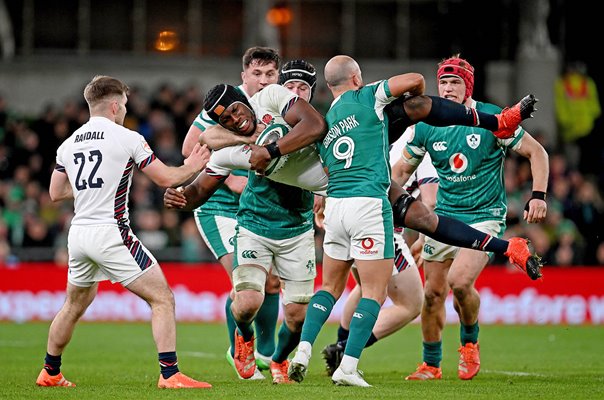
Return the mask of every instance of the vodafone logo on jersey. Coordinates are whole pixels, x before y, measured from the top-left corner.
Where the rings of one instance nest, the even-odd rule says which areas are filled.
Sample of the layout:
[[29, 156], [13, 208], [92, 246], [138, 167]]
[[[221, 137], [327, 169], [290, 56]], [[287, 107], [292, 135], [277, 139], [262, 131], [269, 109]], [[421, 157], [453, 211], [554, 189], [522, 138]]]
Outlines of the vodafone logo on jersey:
[[456, 153], [449, 158], [449, 163], [452, 171], [456, 173], [462, 173], [467, 169], [468, 165], [468, 160], [467, 158], [464, 154], [460, 153]]
[[375, 241], [371, 238], [366, 238], [361, 240], [361, 245], [363, 249], [360, 253], [365, 255], [376, 254], [378, 253], [378, 250], [372, 250], [375, 244]]

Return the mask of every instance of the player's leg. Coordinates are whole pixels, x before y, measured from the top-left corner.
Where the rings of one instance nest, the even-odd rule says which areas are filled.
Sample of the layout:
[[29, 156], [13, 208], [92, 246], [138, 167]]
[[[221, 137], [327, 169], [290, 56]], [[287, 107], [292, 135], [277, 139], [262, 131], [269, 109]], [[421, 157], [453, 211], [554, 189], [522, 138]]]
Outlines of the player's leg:
[[359, 374], [357, 368], [359, 359], [376, 323], [381, 306], [385, 300], [388, 283], [392, 274], [395, 251], [393, 234], [394, 230], [391, 209], [387, 199], [369, 199], [355, 198], [348, 200], [344, 223], [347, 229], [351, 234], [351, 247], [350, 254], [354, 258], [360, 284], [362, 288], [362, 297], [354, 313], [350, 326], [350, 332], [340, 365], [331, 378], [335, 383], [341, 385], [370, 386]]
[[121, 283], [124, 287], [144, 300], [149, 304], [151, 311], [151, 323], [152, 331], [157, 350], [160, 367], [159, 388], [211, 388], [209, 383], [197, 381], [183, 374], [179, 370], [176, 349], [175, 303], [173, 294], [159, 265], [154, 257], [127, 226], [117, 227], [108, 227], [105, 234], [97, 234], [94, 240], [89, 241], [96, 245], [91, 251], [90, 258], [103, 261], [99, 266], [105, 275], [112, 281]]
[[393, 208], [395, 225], [408, 227], [444, 243], [459, 247], [469, 248], [482, 251], [486, 251], [504, 255], [509, 258], [511, 263], [525, 271], [531, 280], [541, 278], [541, 269], [543, 265], [539, 256], [531, 254], [526, 240], [521, 238], [512, 238], [508, 241], [500, 239], [489, 234], [480, 231], [458, 220], [443, 216], [438, 216], [419, 201], [416, 201], [398, 185], [393, 182], [390, 189], [389, 196]]
[[448, 275], [448, 282], [454, 294], [455, 307], [460, 319], [460, 338], [461, 344], [459, 349], [460, 357], [458, 368], [458, 375], [460, 379], [467, 380], [471, 379], [478, 374], [480, 367], [480, 360], [478, 340], [479, 327], [478, 319], [480, 304], [480, 296], [474, 286], [476, 280], [488, 261], [488, 257], [486, 253], [461, 248], [453, 263]]
[[449, 291], [449, 287], [447, 283], [447, 274], [452, 261], [451, 259], [440, 261], [431, 261], [425, 258], [424, 263], [424, 300], [421, 315], [422, 340], [423, 354], [423, 362], [415, 372], [406, 377], [407, 380], [421, 380], [440, 379], [442, 375], [440, 364], [442, 360], [442, 333], [446, 320], [445, 302]]
[[[369, 347], [378, 341], [401, 329], [420, 315], [423, 299], [423, 290], [421, 278], [417, 268], [413, 265], [393, 275], [388, 284], [388, 296], [392, 302], [391, 306], [381, 308], [375, 325], [365, 347]], [[349, 325], [354, 309], [347, 318], [342, 317], [338, 333], [338, 341], [325, 347], [322, 352], [328, 375], [332, 376], [340, 363], [343, 356], [349, 334]], [[355, 295], [356, 301], [350, 301], [356, 307], [360, 299], [361, 293], [360, 288], [355, 287], [351, 294]], [[349, 306], [350, 295], [345, 307]], [[339, 332], [345, 330], [345, 335]]]
[[384, 109], [389, 117], [389, 138], [391, 143], [403, 134], [406, 128], [418, 122], [423, 122], [435, 126], [448, 126], [452, 125], [475, 126], [490, 130], [498, 137], [511, 137], [521, 122], [525, 119], [532, 117], [537, 100], [532, 94], [525, 97], [513, 107], [504, 109], [500, 114], [491, 114], [480, 111], [441, 97], [424, 95], [397, 99]]
[[36, 381], [38, 386], [76, 386], [65, 379], [60, 371], [62, 354], [72, 337], [76, 324], [92, 302], [97, 292], [98, 282], [108, 278], [90, 258], [90, 243], [96, 243], [95, 239], [100, 238], [102, 242], [108, 228], [100, 229], [78, 226], [73, 226], [69, 228], [68, 241], [69, 263], [69, 271], [65, 302], [51, 323], [49, 331], [45, 364]]
[[342, 294], [345, 289], [353, 260], [338, 260], [333, 258], [328, 255], [324, 248], [322, 279], [322, 288], [314, 294], [310, 300], [302, 330], [298, 349], [291, 361], [288, 372], [289, 378], [300, 383], [304, 378], [312, 352], [312, 347], [321, 329], [327, 320], [337, 300]]
[[265, 295], [264, 300], [254, 319], [254, 324], [257, 337], [256, 346], [256, 351], [255, 355], [258, 368], [262, 370], [269, 369], [271, 356], [275, 350], [275, 341], [276, 329], [279, 312], [280, 281], [278, 276], [272, 273], [268, 273], [265, 285]]
[[309, 280], [305, 282], [284, 281], [284, 301], [283, 305], [284, 313], [284, 320], [279, 331], [276, 349], [272, 356], [270, 368], [274, 384], [283, 384], [294, 383], [288, 376], [289, 363], [288, 356], [295, 349], [299, 342], [308, 304], [314, 288], [314, 280]]
[[234, 332], [235, 341], [234, 354], [234, 363], [239, 376], [244, 379], [249, 379], [253, 377], [256, 372], [256, 361], [254, 351], [254, 345], [255, 339], [253, 325], [254, 319], [264, 300], [264, 288], [267, 276], [267, 271], [259, 265], [255, 264], [244, 264], [242, 265], [236, 265], [233, 271], [233, 280], [235, 295], [231, 308], [232, 314], [237, 327]]
[[288, 376], [289, 363], [288, 356], [293, 351], [300, 341], [301, 333], [308, 305], [314, 293], [314, 281], [316, 277], [316, 260], [314, 230], [310, 229], [305, 232], [292, 238], [273, 241], [274, 261], [274, 270], [279, 274], [282, 284], [284, 321], [279, 331], [276, 349], [272, 356], [271, 367], [271, 373], [273, 377], [273, 383], [279, 384], [292, 382]]
[[[352, 319], [353, 314], [362, 296], [362, 290], [359, 284], [357, 283], [348, 296], [342, 310], [342, 315], [340, 321], [340, 325], [338, 329], [338, 338], [337, 342], [346, 341], [349, 335], [350, 323]], [[353, 266], [352, 270], [354, 273], [355, 269]]]
[[358, 363], [362, 352], [370, 336], [377, 320], [382, 305], [386, 297], [386, 289], [392, 273], [392, 258], [378, 260], [355, 260], [357, 271], [362, 288], [362, 296], [354, 312], [350, 327], [350, 331], [341, 363], [332, 376], [332, 380], [337, 384], [360, 386], [369, 386], [358, 373]]
[[[233, 256], [235, 237], [235, 228], [237, 223], [235, 218], [217, 215], [208, 211], [196, 210], [194, 214], [196, 224], [202, 238], [210, 250], [224, 268], [232, 283]], [[260, 321], [255, 321], [256, 331], [261, 333], [258, 335], [258, 348], [266, 347], [267, 351], [261, 354], [271, 354], [271, 349], [274, 349], [275, 326], [278, 315], [278, 303], [273, 302], [274, 284], [274, 279], [269, 279], [266, 284], [265, 290], [269, 290], [267, 306], [261, 308]], [[229, 342], [229, 348], [226, 355], [228, 362], [234, 367], [235, 338], [234, 334], [236, 325], [230, 309], [235, 294], [232, 290], [225, 302], [225, 318]], [[256, 371], [252, 379], [264, 379], [263, 375]], [[256, 361], [260, 362], [260, 358]]]
[[[480, 305], [480, 296], [474, 285], [478, 277], [488, 262], [489, 254], [461, 248], [455, 257], [448, 275], [448, 283], [454, 293], [454, 305], [460, 319], [460, 359], [458, 369], [458, 378], [466, 380], [471, 379], [480, 371], [480, 358], [478, 340], [479, 327], [478, 320]], [[500, 235], [502, 228], [501, 223], [497, 221], [486, 221], [472, 225], [476, 228], [496, 236]]]
[[50, 327], [48, 336], [47, 349], [44, 366], [37, 379], [36, 384], [39, 386], [76, 386], [71, 382], [67, 381], [63, 376], [60, 369], [62, 362], [62, 354], [72, 337], [76, 324], [94, 299], [97, 292], [98, 284], [95, 283], [87, 287], [81, 287], [68, 282], [67, 286], [65, 302], [53, 320]]
[[235, 295], [231, 308], [237, 327], [235, 331], [235, 345], [234, 360], [239, 376], [245, 379], [251, 378], [256, 371], [254, 348], [255, 337], [252, 325], [264, 301], [266, 281], [274, 258], [274, 253], [271, 247], [271, 240], [256, 234], [240, 226], [238, 230], [235, 242], [235, 251], [233, 275], [233, 283]]
[[[232, 283], [232, 275], [235, 232], [236, 222], [235, 218], [230, 218], [222, 216], [217, 216], [210, 212], [196, 210], [194, 213], [194, 218], [199, 232], [206, 245], [223, 267]], [[227, 359], [231, 359], [234, 351], [234, 331], [236, 326], [230, 310], [234, 292], [231, 291], [225, 302], [225, 317], [230, 347], [227, 355]]]
[[376, 341], [384, 338], [394, 333], [402, 328], [419, 316], [421, 311], [423, 299], [423, 290], [421, 277], [417, 268], [412, 266], [391, 277], [388, 286], [388, 295], [392, 301], [392, 305], [381, 310], [373, 331]]

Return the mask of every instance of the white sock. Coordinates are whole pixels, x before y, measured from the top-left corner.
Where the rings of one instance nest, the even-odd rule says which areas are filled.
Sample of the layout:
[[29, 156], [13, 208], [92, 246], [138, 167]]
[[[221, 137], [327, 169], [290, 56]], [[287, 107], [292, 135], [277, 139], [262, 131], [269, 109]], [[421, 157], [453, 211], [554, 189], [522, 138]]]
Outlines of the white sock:
[[310, 356], [312, 352], [312, 345], [307, 341], [301, 341], [298, 346], [298, 351], [301, 351], [305, 353], [310, 357]]
[[356, 371], [358, 366], [359, 359], [348, 355], [344, 355], [341, 362], [340, 367], [344, 373], [349, 374], [350, 374]]

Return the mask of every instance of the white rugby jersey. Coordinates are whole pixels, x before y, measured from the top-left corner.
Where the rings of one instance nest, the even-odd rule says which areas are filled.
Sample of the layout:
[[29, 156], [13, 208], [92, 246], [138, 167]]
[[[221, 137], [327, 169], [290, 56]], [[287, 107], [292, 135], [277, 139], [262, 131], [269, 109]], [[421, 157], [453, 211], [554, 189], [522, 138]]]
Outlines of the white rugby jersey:
[[72, 221], [73, 225], [129, 224], [128, 200], [134, 165], [141, 170], [157, 158], [142, 135], [115, 123], [104, 117], [91, 117], [89, 121], [77, 130], [61, 144], [57, 151], [56, 170], [66, 173], [73, 190], [75, 215]]
[[[285, 184], [302, 188], [325, 196], [328, 180], [314, 145], [312, 145], [285, 156], [287, 160], [281, 168], [268, 175], [266, 178]], [[249, 100], [259, 122], [268, 125], [274, 123], [285, 125], [291, 129], [282, 117], [297, 100], [298, 96], [278, 84], [268, 86], [256, 94]], [[220, 177], [228, 176], [233, 169], [250, 169], [250, 148], [246, 145], [239, 145], [221, 149], [213, 152], [206, 168], [206, 173], [213, 176]]]

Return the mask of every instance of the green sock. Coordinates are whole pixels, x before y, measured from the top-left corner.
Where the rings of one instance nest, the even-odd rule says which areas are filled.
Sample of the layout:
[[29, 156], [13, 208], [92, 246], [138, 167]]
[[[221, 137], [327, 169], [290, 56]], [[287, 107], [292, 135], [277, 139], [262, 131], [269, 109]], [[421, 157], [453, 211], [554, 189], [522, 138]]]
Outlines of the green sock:
[[298, 344], [300, 340], [301, 332], [293, 333], [287, 326], [284, 321], [278, 333], [278, 337], [276, 349], [272, 356], [272, 360], [276, 362], [280, 363], [286, 360], [291, 352], [295, 349]]
[[279, 293], [273, 294], [266, 294], [264, 301], [255, 318], [254, 322], [257, 338], [257, 351], [264, 356], [269, 356], [273, 354], [275, 350], [275, 338], [276, 328], [279, 312]]
[[234, 342], [235, 344], [234, 335], [234, 331], [237, 326], [233, 317], [231, 310], [232, 299], [228, 296], [225, 305], [225, 315], [228, 333], [231, 356], [233, 356], [235, 347]]
[[471, 325], [467, 325], [461, 324], [460, 329], [460, 334], [461, 344], [464, 345], [468, 343], [478, 343], [479, 326], [477, 322]]
[[368, 340], [372, 333], [373, 328], [375, 324], [381, 307], [379, 303], [373, 299], [361, 298], [352, 318], [350, 325], [350, 331], [344, 354], [358, 359], [360, 356]]
[[327, 320], [332, 310], [336, 300], [329, 292], [321, 290], [314, 294], [310, 301], [302, 331], [300, 341], [306, 341], [313, 344], [317, 337], [322, 327]]
[[437, 342], [423, 342], [423, 361], [428, 365], [434, 367], [439, 367], [442, 360], [442, 340]]

